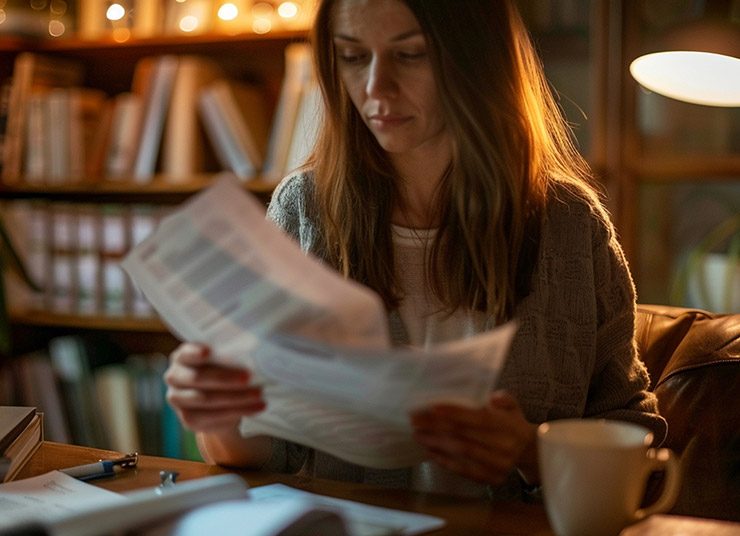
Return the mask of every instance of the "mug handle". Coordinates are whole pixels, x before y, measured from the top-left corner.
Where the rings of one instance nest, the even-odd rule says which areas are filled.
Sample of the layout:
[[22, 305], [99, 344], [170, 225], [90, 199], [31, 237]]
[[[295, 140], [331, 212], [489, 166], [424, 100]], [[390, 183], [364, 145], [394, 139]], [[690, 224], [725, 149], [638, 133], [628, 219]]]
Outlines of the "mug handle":
[[667, 511], [675, 504], [680, 488], [680, 466], [676, 456], [670, 449], [662, 448], [658, 449], [650, 448], [646, 454], [651, 463], [653, 471], [665, 470], [666, 479], [663, 490], [659, 498], [653, 503], [644, 508], [639, 509], [635, 512], [634, 519], [639, 520], [643, 519], [650, 515], [657, 513], [663, 513]]

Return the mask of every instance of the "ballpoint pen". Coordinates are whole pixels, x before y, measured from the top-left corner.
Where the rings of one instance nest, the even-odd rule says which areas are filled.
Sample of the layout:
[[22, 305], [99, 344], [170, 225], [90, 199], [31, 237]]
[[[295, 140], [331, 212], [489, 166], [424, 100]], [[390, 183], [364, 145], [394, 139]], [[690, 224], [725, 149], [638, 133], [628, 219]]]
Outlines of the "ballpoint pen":
[[136, 466], [138, 461], [138, 453], [130, 453], [119, 458], [108, 460], [100, 460], [97, 462], [61, 469], [60, 471], [79, 480], [86, 481], [115, 475], [117, 470], [125, 468], [131, 468]]

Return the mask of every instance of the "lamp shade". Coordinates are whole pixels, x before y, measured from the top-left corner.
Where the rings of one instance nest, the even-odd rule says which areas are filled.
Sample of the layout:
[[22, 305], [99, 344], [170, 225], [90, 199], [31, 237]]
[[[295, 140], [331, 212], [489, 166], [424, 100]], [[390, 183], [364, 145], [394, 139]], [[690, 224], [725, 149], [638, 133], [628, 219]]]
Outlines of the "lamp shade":
[[652, 46], [652, 50], [634, 60], [630, 66], [630, 72], [637, 82], [645, 88], [668, 97], [696, 104], [731, 107], [740, 106], [740, 25], [727, 19], [708, 18], [688, 23], [667, 32]]

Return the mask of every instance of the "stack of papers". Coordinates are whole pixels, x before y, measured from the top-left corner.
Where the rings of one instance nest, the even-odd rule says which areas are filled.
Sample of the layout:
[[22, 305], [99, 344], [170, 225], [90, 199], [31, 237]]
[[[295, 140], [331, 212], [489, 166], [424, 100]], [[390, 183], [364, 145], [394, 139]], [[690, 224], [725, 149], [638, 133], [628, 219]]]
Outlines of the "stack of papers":
[[247, 534], [251, 536], [296, 535], [377, 536], [394, 534], [413, 535], [444, 527], [444, 520], [433, 516], [378, 507], [306, 492], [278, 483], [248, 490], [245, 482], [237, 475], [227, 474], [186, 481], [166, 488], [151, 488], [120, 494], [77, 480], [59, 471], [53, 471], [40, 476], [0, 485], [0, 531], [21, 534], [23, 529], [41, 531], [59, 536], [91, 536], [131, 531], [146, 536], [192, 536], [214, 532], [222, 536]]

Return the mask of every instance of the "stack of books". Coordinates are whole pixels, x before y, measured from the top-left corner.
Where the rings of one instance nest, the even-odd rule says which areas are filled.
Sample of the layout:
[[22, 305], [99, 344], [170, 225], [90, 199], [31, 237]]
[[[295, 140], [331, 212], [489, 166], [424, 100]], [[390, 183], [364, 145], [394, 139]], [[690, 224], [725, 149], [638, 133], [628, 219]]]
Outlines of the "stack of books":
[[0, 475], [3, 483], [13, 480], [17, 474], [36, 451], [43, 440], [43, 414], [39, 413], [35, 407], [11, 406], [0, 406]]

